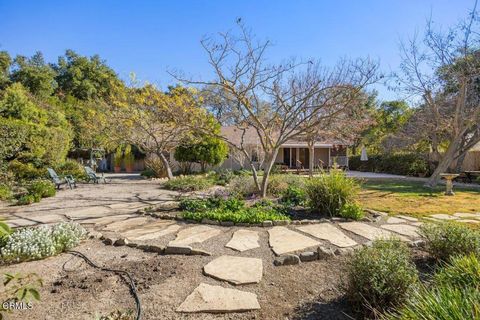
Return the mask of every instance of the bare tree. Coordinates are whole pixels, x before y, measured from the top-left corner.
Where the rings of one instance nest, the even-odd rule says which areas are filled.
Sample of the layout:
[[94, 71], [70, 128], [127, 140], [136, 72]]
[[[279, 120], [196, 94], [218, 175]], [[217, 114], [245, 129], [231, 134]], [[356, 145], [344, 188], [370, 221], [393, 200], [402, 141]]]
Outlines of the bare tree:
[[[239, 24], [240, 28], [239, 35], [228, 33], [220, 34], [218, 38], [208, 38], [200, 41], [207, 54], [209, 62], [217, 77], [210, 81], [196, 81], [175, 75], [178, 79], [190, 84], [205, 85], [211, 88], [216, 88], [215, 92], [230, 103], [223, 104], [223, 115], [228, 114], [232, 122], [240, 128], [253, 128], [257, 135], [260, 146], [265, 157], [263, 167], [264, 173], [260, 186], [262, 196], [266, 196], [269, 176], [280, 148], [286, 141], [297, 137], [347, 109], [358, 99], [365, 87], [376, 80], [378, 65], [368, 59], [359, 59], [352, 61], [343, 60], [332, 68], [323, 67], [313, 61], [299, 63], [293, 60], [277, 65], [267, 64], [266, 53], [270, 45], [269, 41], [256, 41], [243, 25]], [[253, 178], [257, 179], [255, 171]]]
[[[431, 148], [434, 155], [439, 161], [438, 165], [426, 184], [433, 187], [438, 183], [441, 173], [446, 171], [456, 159], [460, 158], [472, 147], [480, 141], [480, 110], [479, 99], [480, 61], [478, 23], [475, 1], [475, 6], [468, 19], [445, 33], [435, 32], [432, 21], [428, 23], [422, 42], [416, 37], [401, 46], [402, 61], [401, 66], [402, 73], [396, 77], [398, 83], [405, 92], [413, 96], [420, 97], [423, 101], [422, 109], [413, 117], [418, 126], [417, 130], [426, 134], [431, 144]], [[444, 151], [439, 148], [442, 144], [448, 145]]]

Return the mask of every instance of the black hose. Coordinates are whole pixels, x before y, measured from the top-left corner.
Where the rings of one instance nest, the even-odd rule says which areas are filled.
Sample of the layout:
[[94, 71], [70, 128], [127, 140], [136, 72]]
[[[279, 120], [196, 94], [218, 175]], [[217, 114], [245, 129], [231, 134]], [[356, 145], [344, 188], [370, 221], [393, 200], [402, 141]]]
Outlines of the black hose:
[[82, 253], [77, 251], [67, 251], [67, 253], [69, 253], [75, 256], [79, 257], [83, 259], [91, 266], [97, 269], [99, 269], [103, 271], [112, 272], [116, 274], [123, 275], [127, 277], [128, 279], [131, 294], [132, 294], [135, 300], [136, 306], [136, 316], [135, 320], [141, 320], [141, 305], [140, 301], [133, 278], [128, 272], [121, 270], [110, 269], [108, 268], [98, 266]]

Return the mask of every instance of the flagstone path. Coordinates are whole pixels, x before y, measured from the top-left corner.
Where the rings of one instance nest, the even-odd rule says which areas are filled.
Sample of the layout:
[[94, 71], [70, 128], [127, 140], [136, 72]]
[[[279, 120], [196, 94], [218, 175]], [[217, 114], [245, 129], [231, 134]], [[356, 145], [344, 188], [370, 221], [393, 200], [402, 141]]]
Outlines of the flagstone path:
[[[383, 238], [397, 237], [404, 241], [414, 240], [418, 238], [418, 228], [422, 223], [419, 219], [402, 215], [383, 218], [378, 222], [326, 222], [304, 225], [293, 225], [266, 227], [248, 227], [193, 224], [172, 220], [163, 220], [148, 216], [141, 216], [135, 211], [152, 206], [176, 207], [174, 199], [177, 193], [160, 189], [158, 183], [138, 179], [131, 179], [126, 183], [111, 176], [109, 185], [81, 185], [77, 190], [63, 190], [55, 197], [27, 207], [2, 207], [0, 213], [12, 227], [16, 227], [55, 223], [62, 221], [75, 221], [83, 225], [88, 229], [116, 239], [124, 239], [123, 243], [141, 249], [153, 243], [164, 248], [175, 246], [179, 249], [204, 253], [201, 249], [195, 249], [191, 246], [210, 249], [207, 244], [217, 242], [219, 246], [209, 252], [202, 270], [208, 282], [218, 282], [219, 286], [200, 282], [177, 308], [177, 312], [237, 312], [260, 309], [258, 297], [248, 289], [262, 281], [265, 260], [258, 256], [258, 249], [267, 242], [260, 239], [267, 239], [273, 257], [287, 258], [295, 255], [294, 262], [305, 261], [317, 259], [321, 251], [325, 249], [333, 251], [362, 245], [372, 240]], [[426, 218], [436, 221], [455, 221], [469, 223], [480, 223], [480, 213], [457, 213], [453, 215], [433, 214]], [[156, 252], [163, 252], [161, 247]], [[235, 284], [235, 289], [228, 287]]]

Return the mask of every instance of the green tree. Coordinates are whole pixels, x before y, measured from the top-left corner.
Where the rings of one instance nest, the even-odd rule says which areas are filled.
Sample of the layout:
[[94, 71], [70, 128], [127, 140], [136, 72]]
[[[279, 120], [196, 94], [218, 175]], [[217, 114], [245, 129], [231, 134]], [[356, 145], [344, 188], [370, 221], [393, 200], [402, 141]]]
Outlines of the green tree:
[[115, 72], [97, 55], [90, 57], [81, 56], [71, 50], [67, 50], [64, 56], [58, 58], [58, 63], [55, 67], [58, 74], [56, 80], [59, 85], [59, 93], [62, 95], [71, 95], [81, 100], [101, 99], [106, 100], [123, 89], [124, 85]]
[[9, 76], [10, 77], [9, 73], [10, 67], [12, 63], [12, 60], [8, 52], [4, 51], [0, 51], [0, 90], [5, 88], [10, 82]]
[[55, 80], [56, 73], [52, 67], [45, 62], [42, 52], [36, 52], [30, 59], [23, 56], [17, 56], [14, 61], [13, 67], [14, 67], [11, 77], [14, 82], [19, 82], [33, 94], [37, 96], [45, 98], [46, 97], [51, 96], [57, 87], [57, 83]]
[[199, 141], [187, 141], [178, 146], [175, 150], [174, 156], [177, 161], [182, 162], [186, 162], [199, 163], [203, 173], [205, 170], [207, 165], [213, 166], [222, 163], [228, 153], [228, 147], [225, 142], [217, 138], [207, 136], [203, 136]]

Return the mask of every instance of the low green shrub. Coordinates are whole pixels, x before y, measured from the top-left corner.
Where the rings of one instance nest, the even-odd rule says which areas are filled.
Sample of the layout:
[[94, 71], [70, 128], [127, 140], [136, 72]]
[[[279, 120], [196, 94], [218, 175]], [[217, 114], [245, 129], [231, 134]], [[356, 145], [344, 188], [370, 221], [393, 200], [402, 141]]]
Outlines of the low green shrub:
[[297, 175], [289, 174], [272, 174], [269, 178], [267, 189], [267, 194], [273, 196], [281, 196], [287, 191], [289, 187], [295, 187], [300, 188], [304, 186], [304, 178]]
[[36, 168], [33, 164], [29, 163], [23, 163], [17, 160], [11, 160], [8, 165], [8, 170], [13, 173], [16, 180], [31, 180], [45, 178], [47, 177], [47, 172], [45, 168]]
[[471, 286], [480, 288], [480, 258], [473, 253], [463, 256], [457, 256], [452, 258], [449, 264], [447, 264], [434, 275], [433, 281], [435, 285], [448, 285], [456, 287], [467, 287]]
[[358, 220], [362, 219], [364, 216], [364, 212], [361, 206], [360, 206], [356, 203], [346, 203], [342, 208], [340, 212], [340, 216], [347, 219]]
[[389, 240], [378, 240], [374, 241], [371, 247], [364, 247], [356, 251], [347, 263], [346, 270], [345, 288], [348, 299], [358, 311], [366, 315], [371, 315], [401, 305], [407, 298], [412, 290], [416, 285], [418, 281], [418, 275], [415, 266], [411, 261], [408, 247], [399, 240], [391, 239]]
[[215, 183], [218, 185], [224, 186], [228, 185], [231, 181], [231, 180], [235, 178], [236, 175], [235, 174], [232, 170], [227, 170], [222, 170], [215, 173]]
[[242, 200], [234, 197], [226, 199], [219, 197], [208, 197], [210, 198], [194, 199], [182, 199], [179, 206], [181, 210], [186, 211], [197, 212], [201, 212], [212, 209], [220, 209], [224, 210], [237, 211], [245, 207], [245, 202]]
[[17, 200], [16, 205], [27, 205], [31, 204], [35, 202], [39, 202], [41, 199], [41, 197], [37, 195], [27, 194], [23, 195], [21, 195]]
[[283, 193], [280, 202], [288, 206], [297, 206], [304, 205], [306, 202], [306, 193], [304, 188], [298, 186], [292, 185], [291, 185], [287, 187], [287, 188]]
[[72, 248], [77, 245], [86, 235], [86, 230], [78, 224], [74, 223], [61, 223], [51, 226], [29, 227], [18, 229], [7, 237], [5, 244], [0, 250], [0, 253], [5, 262], [15, 262], [40, 259], [51, 256]]
[[459, 320], [468, 319], [480, 319], [480, 261], [476, 255], [472, 254], [466, 256], [459, 256], [451, 258], [450, 263], [445, 265], [434, 274], [432, 282], [428, 285], [421, 286], [413, 292], [403, 307], [396, 311], [390, 313], [382, 318], [387, 319], [418, 320], [453, 319]]
[[186, 176], [177, 177], [173, 179], [169, 180], [163, 184], [163, 188], [170, 190], [185, 192], [197, 191], [206, 189], [210, 187], [214, 186], [214, 180], [212, 177], [203, 175], [192, 175]]
[[27, 189], [29, 193], [35, 197], [45, 198], [54, 196], [56, 193], [55, 185], [51, 182], [47, 180], [36, 180], [27, 185]]
[[244, 197], [249, 196], [258, 192], [257, 188], [256, 187], [252, 176], [246, 175], [239, 175], [237, 176], [231, 180], [228, 186], [228, 191], [232, 194], [238, 196]]
[[82, 164], [74, 160], [70, 159], [66, 159], [65, 162], [59, 165], [54, 168], [58, 175], [63, 176], [69, 175], [73, 176], [76, 180], [85, 180], [87, 177], [84, 168]]
[[10, 200], [13, 196], [13, 194], [11, 188], [7, 185], [4, 184], [0, 184], [0, 200], [7, 201], [5, 200]]
[[260, 223], [267, 220], [289, 220], [289, 217], [283, 214], [279, 213], [274, 209], [270, 209], [255, 207], [249, 207], [238, 210], [233, 211], [219, 208], [198, 212], [190, 212], [188, 211], [183, 213], [184, 218], [193, 220], [200, 221], [205, 218], [207, 219], [219, 221], [231, 221], [237, 223]]
[[425, 238], [426, 244], [426, 250], [434, 257], [439, 260], [447, 261], [452, 257], [458, 255], [467, 255], [471, 253], [480, 255], [480, 231], [472, 229], [467, 226], [452, 222], [444, 222], [446, 223], [434, 224], [432, 223], [426, 224], [420, 227], [420, 234]]
[[148, 168], [143, 171], [142, 171], [140, 175], [147, 178], [152, 178], [156, 177], [156, 174], [152, 169]]
[[324, 213], [333, 216], [339, 216], [344, 206], [349, 203], [353, 203], [360, 189], [359, 183], [355, 180], [346, 176], [341, 170], [333, 170], [329, 173], [323, 173], [317, 177], [309, 179], [306, 183], [306, 193], [309, 207], [313, 210], [319, 213]]

